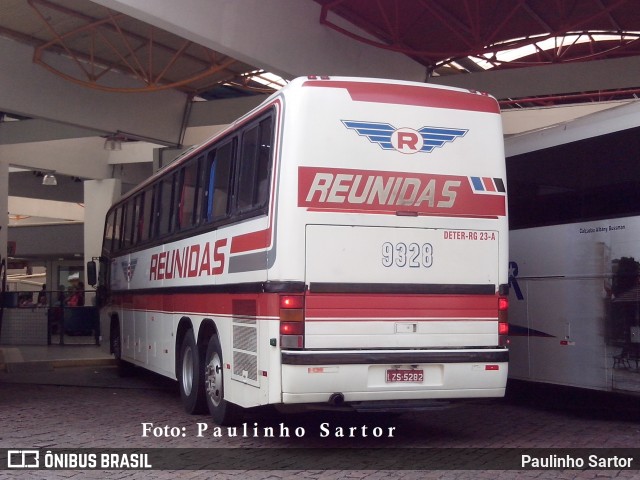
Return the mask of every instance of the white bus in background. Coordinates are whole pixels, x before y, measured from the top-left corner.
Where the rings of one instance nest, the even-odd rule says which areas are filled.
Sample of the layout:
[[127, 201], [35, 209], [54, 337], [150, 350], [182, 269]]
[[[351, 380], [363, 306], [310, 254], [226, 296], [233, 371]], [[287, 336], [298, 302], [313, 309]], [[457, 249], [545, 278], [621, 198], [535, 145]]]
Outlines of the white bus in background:
[[517, 379], [609, 391], [640, 392], [640, 127], [640, 102], [634, 102], [551, 128], [506, 139], [507, 168], [509, 185], [510, 243], [510, 323], [510, 376]]
[[104, 310], [113, 353], [120, 360], [177, 379], [186, 411], [197, 412], [207, 408], [221, 425], [236, 420], [242, 409], [262, 405], [389, 410], [418, 408], [433, 400], [503, 396], [508, 372], [507, 327], [508, 237], [504, 155], [499, 107], [493, 98], [479, 93], [422, 84], [372, 79], [311, 77], [296, 79], [264, 103], [127, 194], [108, 212], [102, 257]]

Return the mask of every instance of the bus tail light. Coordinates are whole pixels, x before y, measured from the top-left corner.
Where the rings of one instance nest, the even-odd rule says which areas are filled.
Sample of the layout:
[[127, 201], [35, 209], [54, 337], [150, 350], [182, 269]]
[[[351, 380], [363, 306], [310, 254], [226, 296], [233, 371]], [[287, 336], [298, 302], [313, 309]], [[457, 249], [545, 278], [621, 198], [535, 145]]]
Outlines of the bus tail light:
[[498, 326], [499, 346], [507, 346], [509, 342], [508, 337], [509, 330], [508, 317], [508, 313], [509, 301], [507, 297], [500, 296], [498, 299]]
[[280, 320], [280, 344], [282, 348], [304, 348], [304, 295], [281, 295], [280, 300], [279, 318]]

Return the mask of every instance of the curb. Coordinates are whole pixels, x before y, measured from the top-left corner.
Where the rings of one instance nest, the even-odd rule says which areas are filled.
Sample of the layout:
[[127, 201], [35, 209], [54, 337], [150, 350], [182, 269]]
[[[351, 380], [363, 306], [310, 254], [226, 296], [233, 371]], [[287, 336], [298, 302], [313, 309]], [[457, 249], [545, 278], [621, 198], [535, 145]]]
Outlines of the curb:
[[106, 358], [84, 359], [45, 360], [39, 361], [11, 362], [5, 363], [0, 356], [0, 372], [11, 373], [31, 373], [43, 371], [50, 371], [54, 369], [74, 367], [99, 366], [116, 366], [115, 359]]
[[79, 367], [82, 366], [114, 366], [117, 364], [115, 358], [97, 358], [93, 359], [75, 359], [55, 360], [51, 360], [47, 362], [51, 363], [53, 368]]

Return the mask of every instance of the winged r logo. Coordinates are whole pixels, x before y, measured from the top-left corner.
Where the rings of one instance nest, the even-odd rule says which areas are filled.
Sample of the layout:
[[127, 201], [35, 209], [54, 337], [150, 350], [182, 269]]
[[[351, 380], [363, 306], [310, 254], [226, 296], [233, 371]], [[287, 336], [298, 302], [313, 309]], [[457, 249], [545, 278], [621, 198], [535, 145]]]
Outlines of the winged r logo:
[[384, 150], [395, 150], [406, 154], [421, 153], [431, 153], [435, 148], [439, 148], [465, 135], [469, 129], [425, 126], [417, 130], [409, 128], [396, 128], [392, 125], [387, 123], [341, 120], [345, 127], [355, 131], [358, 135], [366, 137], [371, 142], [377, 144]]

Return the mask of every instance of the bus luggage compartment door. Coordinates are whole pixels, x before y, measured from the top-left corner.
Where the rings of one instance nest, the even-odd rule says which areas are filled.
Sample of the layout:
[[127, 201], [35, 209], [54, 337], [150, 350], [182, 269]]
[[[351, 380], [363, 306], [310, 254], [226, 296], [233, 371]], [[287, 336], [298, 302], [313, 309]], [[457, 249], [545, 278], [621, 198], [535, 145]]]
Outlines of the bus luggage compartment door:
[[309, 287], [306, 305], [305, 348], [417, 348], [497, 345], [497, 291], [499, 268], [498, 250], [499, 240], [497, 231], [321, 225], [308, 225], [306, 231], [306, 281]]

